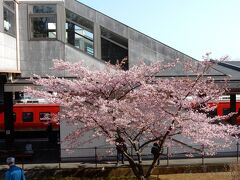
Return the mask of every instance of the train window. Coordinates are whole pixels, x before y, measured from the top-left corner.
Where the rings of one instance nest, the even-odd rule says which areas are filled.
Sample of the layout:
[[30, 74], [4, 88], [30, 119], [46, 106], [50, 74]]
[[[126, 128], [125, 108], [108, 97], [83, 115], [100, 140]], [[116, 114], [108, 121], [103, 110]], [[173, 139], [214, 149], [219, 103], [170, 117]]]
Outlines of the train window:
[[50, 120], [51, 115], [50, 112], [41, 112], [39, 113], [40, 121], [46, 121]]
[[27, 103], [39, 103], [39, 101], [35, 100], [31, 100], [29, 101], [28, 99]]
[[223, 111], [223, 115], [228, 115], [230, 113], [230, 109], [228, 108], [224, 108]]
[[13, 112], [13, 121], [16, 122], [16, 114], [17, 113]]
[[23, 112], [22, 115], [23, 122], [33, 122], [33, 112]]
[[208, 112], [207, 116], [211, 118], [212, 118], [216, 116], [217, 116], [217, 109], [215, 109], [213, 110]]

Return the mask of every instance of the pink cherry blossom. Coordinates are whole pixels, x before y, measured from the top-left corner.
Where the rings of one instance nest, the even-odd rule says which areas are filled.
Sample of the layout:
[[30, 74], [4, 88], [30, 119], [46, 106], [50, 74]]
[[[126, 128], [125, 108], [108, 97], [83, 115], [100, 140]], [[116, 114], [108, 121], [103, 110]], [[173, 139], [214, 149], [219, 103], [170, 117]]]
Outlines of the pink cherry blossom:
[[[118, 67], [108, 65], [104, 71], [90, 70], [79, 63], [72, 64], [61, 60], [54, 60], [54, 70], [63, 71], [67, 72], [72, 78], [63, 78], [51, 76], [44, 78], [37, 76], [33, 81], [36, 86], [35, 88], [28, 88], [26, 91], [33, 96], [46, 98], [51, 102], [59, 104], [61, 107], [60, 119], [75, 126], [76, 130], [65, 139], [71, 145], [75, 145], [77, 139], [86, 133], [93, 132], [93, 139], [101, 136], [105, 138], [108, 143], [117, 145], [116, 138], [121, 137], [129, 148], [131, 146], [137, 156], [137, 163], [133, 158], [129, 152], [123, 149], [122, 151], [137, 178], [142, 179], [149, 177], [159, 157], [154, 159], [147, 172], [143, 173], [142, 158], [142, 150], [156, 141], [161, 148], [166, 145], [171, 145], [172, 137], [178, 134], [190, 138], [193, 143], [204, 145], [208, 150], [206, 153], [212, 154], [219, 149], [229, 146], [234, 136], [239, 133], [239, 129], [235, 126], [218, 123], [214, 123], [219, 117], [212, 118], [207, 116], [207, 112], [212, 110], [214, 106], [209, 106], [209, 102], [216, 102], [219, 97], [224, 93], [226, 89], [218, 87], [212, 78], [207, 75], [213, 63], [208, 61], [190, 63], [179, 61], [175, 63], [167, 64], [156, 63], [149, 66], [143, 64], [133, 67], [127, 71], [122, 70]], [[183, 69], [185, 76], [181, 77], [168, 77], [162, 76], [166, 73], [171, 72], [175, 69]], [[218, 143], [217, 139], [220, 139], [226, 143]]]

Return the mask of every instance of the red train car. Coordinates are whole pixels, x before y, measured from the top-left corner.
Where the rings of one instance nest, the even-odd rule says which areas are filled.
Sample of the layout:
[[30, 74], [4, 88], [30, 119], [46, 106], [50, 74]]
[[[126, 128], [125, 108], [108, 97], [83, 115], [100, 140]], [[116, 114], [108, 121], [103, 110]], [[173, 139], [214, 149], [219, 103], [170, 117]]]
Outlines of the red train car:
[[[53, 104], [49, 104], [22, 103], [18, 104], [14, 104], [13, 108], [14, 128], [16, 132], [20, 132], [22, 131], [27, 132], [31, 131], [32, 132], [38, 132], [43, 131], [41, 132], [47, 131], [49, 127], [49, 123], [51, 123], [51, 127], [53, 131], [59, 131], [59, 126], [57, 118], [57, 115], [60, 110], [60, 109], [59, 105]], [[227, 115], [230, 111], [230, 102], [227, 100], [220, 100], [216, 103], [209, 103], [210, 106], [213, 106], [217, 104], [217, 108], [213, 111], [212, 111], [210, 115], [213, 116], [220, 115], [218, 116]], [[4, 131], [5, 127], [4, 126], [4, 114], [3, 107], [0, 107], [0, 131]], [[236, 106], [236, 112], [240, 112], [240, 101], [237, 101]], [[236, 120], [236, 124], [240, 125], [240, 115]]]
[[[219, 101], [217, 104], [217, 108], [215, 113], [220, 116], [226, 115], [230, 113], [230, 102], [228, 101]], [[236, 104], [236, 112], [240, 112], [240, 101], [237, 101]], [[236, 120], [236, 124], [239, 125], [240, 125], [240, 116], [238, 116]]]
[[[51, 123], [51, 126], [52, 130], [57, 131], [59, 130], [59, 125], [57, 119], [57, 115], [60, 109], [59, 105], [53, 104], [15, 104], [13, 107], [13, 113], [14, 127], [15, 131], [36, 131], [34, 132], [41, 131], [46, 131], [49, 127], [49, 123]], [[4, 114], [3, 107], [1, 107], [0, 118], [0, 129], [2, 132], [5, 128], [4, 123]]]

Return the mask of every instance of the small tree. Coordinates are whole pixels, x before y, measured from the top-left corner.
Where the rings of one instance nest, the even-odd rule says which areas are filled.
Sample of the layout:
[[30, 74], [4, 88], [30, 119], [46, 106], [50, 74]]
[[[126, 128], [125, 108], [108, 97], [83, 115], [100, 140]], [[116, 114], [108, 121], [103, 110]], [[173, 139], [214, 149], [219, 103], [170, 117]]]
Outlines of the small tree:
[[[54, 60], [54, 69], [59, 70], [66, 71], [76, 78], [73, 79], [61, 78], [50, 76], [47, 78], [37, 78], [34, 83], [43, 87], [42, 90], [27, 89], [28, 92], [35, 96], [41, 96], [61, 105], [61, 120], [71, 123], [76, 127], [76, 131], [69, 135], [68, 141], [75, 142], [75, 140], [88, 131], [93, 131], [96, 138], [102, 136], [111, 144], [121, 147], [116, 141], [116, 137], [123, 139], [127, 146], [132, 148], [137, 156], [137, 160], [133, 158], [126, 148], [120, 148], [125, 157], [128, 161], [133, 172], [139, 180], [147, 179], [150, 175], [160, 155], [160, 151], [164, 145], [171, 146], [172, 137], [178, 134], [189, 138], [195, 143], [201, 144], [208, 148], [208, 153], [213, 153], [218, 149], [229, 145], [233, 135], [239, 132], [236, 126], [212, 123], [221, 117], [209, 118], [205, 112], [211, 111], [214, 107], [209, 107], [207, 103], [216, 101], [224, 92], [224, 89], [219, 88], [210, 77], [205, 76], [212, 63], [208, 61], [201, 62], [197, 62], [193, 65], [180, 63], [163, 65], [159, 63], [148, 66], [144, 65], [134, 66], [129, 71], [124, 71], [117, 67], [108, 66], [105, 71], [91, 71], [84, 67], [79, 63], [72, 64], [68, 62]], [[159, 155], [154, 157], [153, 161], [146, 171], [143, 169], [142, 158], [143, 149], [154, 142], [158, 143], [159, 147]], [[187, 76], [180, 78], [159, 78], [159, 72], [168, 71], [175, 66], [183, 68], [191, 76]], [[215, 139], [222, 139], [225, 143], [218, 143]], [[57, 93], [50, 94], [49, 91]]]

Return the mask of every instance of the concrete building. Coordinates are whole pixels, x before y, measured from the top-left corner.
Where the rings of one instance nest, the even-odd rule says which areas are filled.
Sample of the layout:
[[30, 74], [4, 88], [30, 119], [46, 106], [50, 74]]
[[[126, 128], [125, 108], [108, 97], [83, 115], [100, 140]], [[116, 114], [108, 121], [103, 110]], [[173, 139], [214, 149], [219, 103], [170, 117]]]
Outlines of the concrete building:
[[[108, 61], [114, 65], [119, 60], [126, 59], [126, 65], [122, 68], [127, 69], [142, 62], [149, 64], [156, 61], [163, 61], [170, 62], [178, 58], [182, 61], [196, 61], [187, 55], [156, 40], [114, 19], [75, 0], [0, 0], [0, 18], [0, 103], [5, 105], [4, 113], [5, 123], [5, 134], [11, 138], [13, 129], [12, 112], [13, 99], [20, 99], [20, 91], [29, 84], [26, 80], [34, 74], [37, 74], [42, 76], [51, 75], [66, 77], [66, 74], [60, 74], [48, 68], [52, 66], [52, 59], [61, 59], [72, 62], [83, 61], [87, 67], [101, 69], [105, 67], [105, 62]], [[211, 74], [222, 78], [229, 74], [213, 69]], [[181, 70], [177, 69], [173, 72], [169, 72], [168, 76], [171, 75], [181, 75]]]

